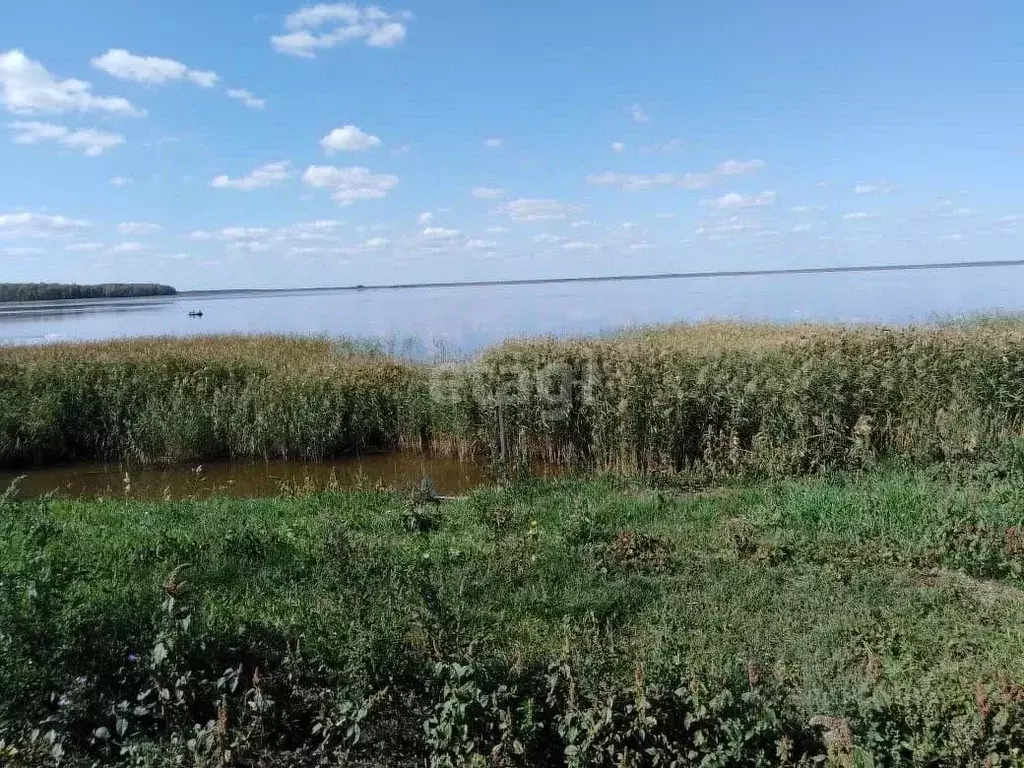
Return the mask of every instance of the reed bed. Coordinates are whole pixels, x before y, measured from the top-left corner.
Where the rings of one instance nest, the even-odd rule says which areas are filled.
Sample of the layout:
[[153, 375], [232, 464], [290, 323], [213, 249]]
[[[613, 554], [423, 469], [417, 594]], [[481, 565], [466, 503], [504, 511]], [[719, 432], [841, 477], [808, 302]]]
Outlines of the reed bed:
[[91, 457], [138, 461], [214, 457], [319, 459], [359, 450], [411, 447], [475, 456], [634, 472], [704, 470], [726, 473], [790, 474], [862, 466], [893, 458], [922, 462], [977, 456], [1020, 435], [1024, 416], [1024, 325], [1010, 319], [998, 322], [954, 323], [915, 328], [750, 325], [723, 323], [630, 329], [609, 338], [507, 342], [465, 362], [429, 365], [400, 360], [372, 345], [308, 338], [228, 336], [180, 340], [167, 339], [0, 349], [0, 463], [39, 462]]

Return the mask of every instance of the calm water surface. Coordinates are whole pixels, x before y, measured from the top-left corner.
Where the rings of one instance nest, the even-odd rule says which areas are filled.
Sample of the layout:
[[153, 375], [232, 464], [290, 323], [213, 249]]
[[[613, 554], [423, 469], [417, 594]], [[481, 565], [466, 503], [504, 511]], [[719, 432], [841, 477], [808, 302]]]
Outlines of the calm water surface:
[[[784, 321], [908, 322], [979, 311], [1024, 311], [1024, 270], [1020, 266], [928, 272], [768, 276], [624, 282], [349, 291], [197, 294], [168, 297], [0, 305], [0, 343], [40, 343], [160, 335], [181, 336], [216, 333], [277, 333], [388, 338], [404, 343], [408, 354], [430, 356], [441, 348], [467, 355], [506, 338], [536, 335], [574, 335], [599, 332], [627, 325], [725, 318]], [[188, 318], [191, 310], [202, 310], [203, 318]]]
[[[0, 470], [0, 493], [19, 477], [19, 493], [25, 497], [39, 497], [51, 493], [63, 498], [127, 498], [148, 500], [202, 498], [219, 495], [245, 498], [273, 496], [294, 491], [303, 492], [335, 488], [343, 489], [385, 487], [402, 491], [418, 489], [425, 477], [430, 479], [436, 492], [442, 495], [458, 495], [491, 482], [482, 465], [412, 453], [391, 453], [315, 463], [283, 461], [240, 463], [223, 462], [143, 468], [112, 465], [69, 465], [17, 472]], [[539, 467], [534, 470], [540, 476], [557, 474], [556, 470]]]

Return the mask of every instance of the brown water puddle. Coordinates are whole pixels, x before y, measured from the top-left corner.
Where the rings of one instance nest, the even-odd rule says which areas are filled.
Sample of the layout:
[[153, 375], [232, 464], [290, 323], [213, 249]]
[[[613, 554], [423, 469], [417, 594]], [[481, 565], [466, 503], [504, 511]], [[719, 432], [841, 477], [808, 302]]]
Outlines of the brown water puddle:
[[19, 485], [20, 497], [37, 497], [52, 493], [64, 498], [130, 498], [144, 500], [199, 498], [222, 495], [246, 498], [275, 496], [295, 492], [303, 493], [332, 488], [343, 489], [385, 487], [401, 490], [419, 488], [424, 477], [429, 477], [437, 494], [459, 495], [491, 481], [482, 465], [412, 453], [391, 453], [315, 463], [276, 461], [249, 463], [226, 462], [150, 467], [85, 464], [0, 472], [0, 494], [17, 477], [24, 476]]

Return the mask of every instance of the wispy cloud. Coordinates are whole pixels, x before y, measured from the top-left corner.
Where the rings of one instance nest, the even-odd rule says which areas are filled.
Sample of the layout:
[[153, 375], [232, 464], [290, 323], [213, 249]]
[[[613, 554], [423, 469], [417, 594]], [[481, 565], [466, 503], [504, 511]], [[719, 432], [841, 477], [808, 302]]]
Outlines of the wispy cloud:
[[305, 58], [313, 58], [319, 49], [328, 49], [345, 44], [359, 42], [371, 47], [390, 48], [404, 41], [407, 35], [407, 23], [413, 16], [408, 12], [389, 13], [376, 6], [361, 7], [348, 3], [327, 4], [323, 3], [292, 12], [285, 20], [286, 33], [271, 37], [272, 47], [280, 53]]

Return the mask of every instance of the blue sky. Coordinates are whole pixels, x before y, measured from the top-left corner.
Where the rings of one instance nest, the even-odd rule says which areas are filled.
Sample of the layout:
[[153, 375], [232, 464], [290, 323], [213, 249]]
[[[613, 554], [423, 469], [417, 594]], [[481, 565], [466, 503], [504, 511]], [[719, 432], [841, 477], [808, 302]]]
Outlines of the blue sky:
[[490, 3], [448, 0], [309, 5], [273, 0], [36, 2], [6, 6], [0, 18], [0, 281], [161, 281], [183, 288], [268, 287], [906, 262], [1019, 257], [1024, 229], [1024, 56], [1019, 52], [1024, 6], [1012, 0], [828, 3], [793, 0], [776, 2]]

